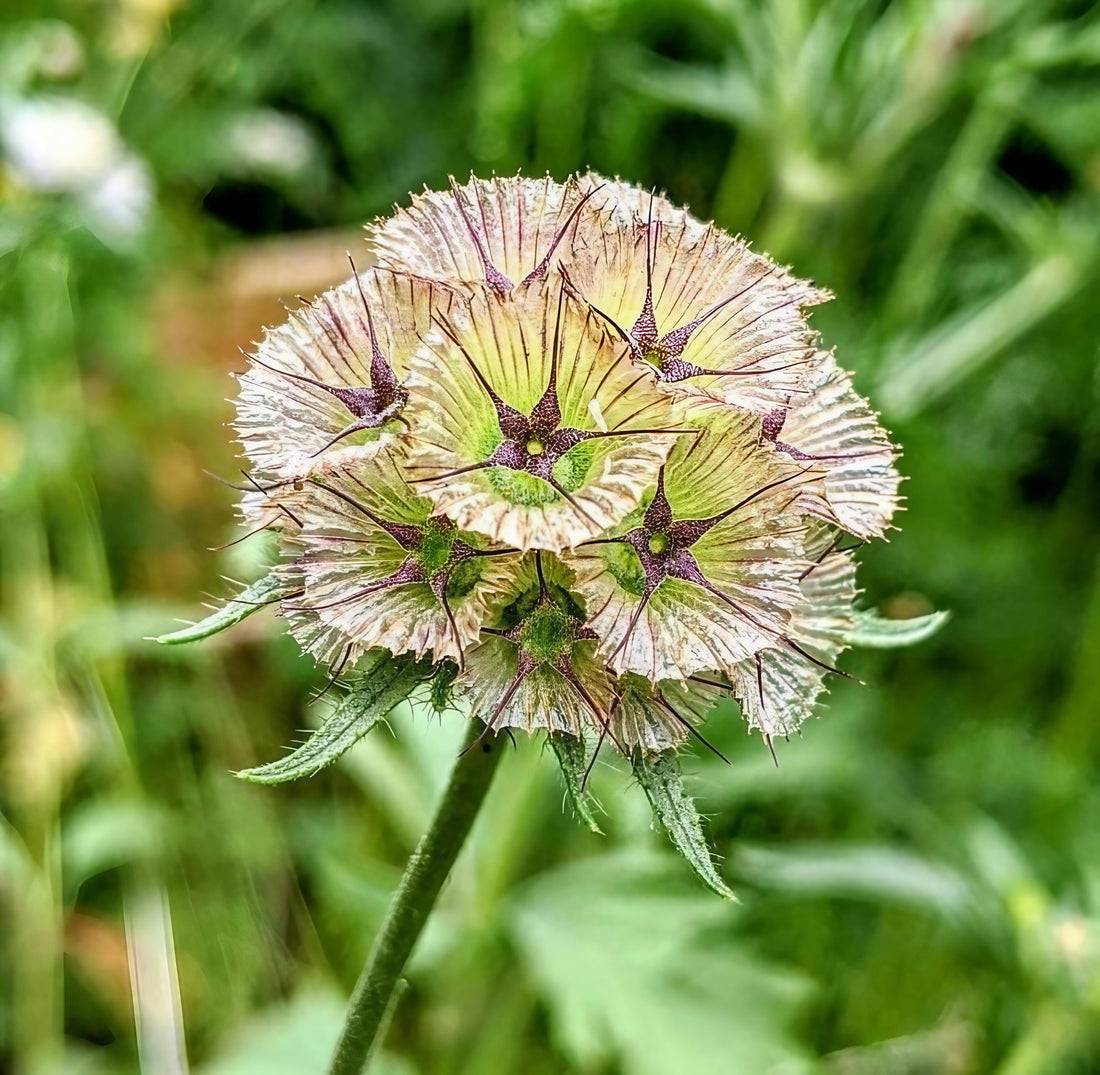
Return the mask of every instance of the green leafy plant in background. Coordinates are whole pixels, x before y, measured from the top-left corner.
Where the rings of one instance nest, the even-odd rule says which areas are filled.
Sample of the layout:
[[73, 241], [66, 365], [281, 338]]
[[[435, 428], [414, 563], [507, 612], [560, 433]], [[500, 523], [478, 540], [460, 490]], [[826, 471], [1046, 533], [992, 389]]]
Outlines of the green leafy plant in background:
[[[272, 557], [264, 534], [210, 558], [194, 551], [225, 524], [227, 503], [199, 470], [233, 471], [228, 446], [208, 432], [221, 419], [226, 360], [275, 309], [253, 310], [214, 348], [179, 311], [216, 325], [235, 291], [231, 268], [255, 260], [273, 280], [286, 261], [253, 238], [309, 227], [357, 226], [422, 182], [444, 186], [447, 171], [567, 173], [580, 161], [657, 186], [837, 291], [813, 318], [905, 447], [905, 537], [861, 552], [864, 602], [898, 618], [951, 606], [953, 629], [908, 652], [861, 651], [845, 665], [869, 685], [834, 680], [827, 718], [774, 765], [724, 702], [705, 733], [735, 764], [686, 753], [681, 761], [738, 906], [677, 886], [675, 868], [655, 860], [649, 808], [618, 767], [598, 763], [588, 779], [604, 841], [568, 821], [554, 765], [523, 741], [504, 765], [412, 964], [379, 1071], [475, 1073], [648, 1070], [647, 1058], [673, 1055], [694, 1072], [726, 1072], [736, 1042], [765, 1069], [837, 1073], [1086, 1073], [1095, 1068], [1098, 819], [1097, 394], [1097, 20], [1093, 5], [1077, 3], [558, 4], [209, 4], [195, 0], [170, 11], [135, 5], [27, 5], [0, 25], [4, 104], [35, 93], [78, 99], [106, 119], [152, 179], [144, 226], [123, 243], [92, 233], [82, 192], [30, 189], [4, 149], [0, 192], [0, 621], [4, 711], [0, 902], [0, 1065], [125, 1075], [156, 1062], [200, 1072], [320, 1071], [341, 1021], [342, 1001], [461, 744], [406, 705], [318, 778], [272, 793], [233, 781], [328, 712], [307, 702], [316, 676], [260, 614], [205, 646], [157, 649], [135, 641], [189, 611], [196, 590], [229, 593], [220, 576], [255, 579]], [[587, 933], [592, 965], [624, 968], [583, 997], [523, 907], [550, 917], [565, 896], [630, 916], [637, 929]], [[636, 1022], [657, 998], [701, 1014], [687, 1039], [666, 1019]], [[705, 978], [713, 951], [746, 975], [734, 998]], [[681, 908], [690, 920], [675, 952], [643, 950]], [[769, 998], [769, 1019], [745, 1007], [744, 993]], [[317, 288], [279, 278], [278, 295]]]
[[733, 898], [710, 857], [698, 813], [683, 785], [677, 753], [722, 696], [731, 697], [771, 750], [811, 713], [832, 662], [855, 637], [886, 647], [925, 637], [941, 623], [936, 614], [899, 625], [853, 609], [856, 564], [842, 537], [882, 537], [898, 505], [895, 449], [831, 353], [821, 350], [803, 310], [829, 297], [654, 193], [588, 173], [566, 181], [497, 179], [424, 195], [370, 231], [376, 267], [314, 300], [264, 340], [241, 379], [236, 428], [250, 464], [241, 510], [250, 533], [274, 529], [286, 561], [202, 623], [157, 639], [171, 645], [213, 635], [258, 608], [275, 603], [304, 650], [353, 685], [318, 731], [285, 758], [238, 774], [258, 783], [280, 783], [330, 765], [422, 685], [441, 713], [455, 700], [475, 719], [433, 822], [412, 857], [356, 987], [331, 1071], [361, 1071], [392, 1013], [401, 973], [488, 790], [505, 729], [547, 732], [580, 817], [594, 826], [584, 783], [605, 739], [629, 758], [659, 825], [712, 891]]

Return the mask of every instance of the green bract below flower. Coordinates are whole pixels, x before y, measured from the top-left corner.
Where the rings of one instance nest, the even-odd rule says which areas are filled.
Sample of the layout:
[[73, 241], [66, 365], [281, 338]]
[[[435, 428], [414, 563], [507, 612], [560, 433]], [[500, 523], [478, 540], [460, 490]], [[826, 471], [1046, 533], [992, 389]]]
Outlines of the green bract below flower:
[[856, 612], [853, 546], [885, 534], [898, 507], [897, 450], [807, 320], [808, 309], [830, 297], [730, 236], [640, 187], [588, 173], [566, 180], [478, 179], [414, 197], [410, 206], [368, 227], [373, 265], [304, 307], [264, 338], [241, 376], [235, 427], [251, 470], [240, 509], [249, 528], [275, 531], [285, 558], [271, 574], [203, 623], [164, 640], [197, 638], [275, 601], [303, 649], [348, 684], [348, 692], [313, 742], [250, 777], [275, 782], [329, 763], [403, 697], [421, 687], [441, 710], [453, 704], [483, 722], [487, 734], [507, 728], [548, 732], [583, 817], [583, 771], [606, 741], [629, 757], [664, 826], [714, 888], [722, 885], [692, 849], [699, 820], [676, 787], [675, 751], [702, 728], [716, 702], [731, 698], [770, 747], [810, 716], [837, 659], [851, 641], [913, 641], [939, 624], [933, 616], [887, 631], [873, 615]]

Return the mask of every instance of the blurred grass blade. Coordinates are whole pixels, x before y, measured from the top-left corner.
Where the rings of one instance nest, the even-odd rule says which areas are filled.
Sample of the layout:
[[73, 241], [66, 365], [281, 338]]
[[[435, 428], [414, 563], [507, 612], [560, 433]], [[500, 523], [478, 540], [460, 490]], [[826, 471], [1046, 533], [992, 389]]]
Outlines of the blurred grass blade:
[[567, 795], [577, 817], [593, 833], [603, 835], [593, 811], [593, 800], [583, 787], [586, 765], [584, 741], [578, 737], [554, 732], [548, 738], [557, 759], [565, 782]]
[[166, 645], [183, 644], [207, 638], [236, 624], [267, 605], [282, 599], [295, 591], [294, 583], [273, 572], [246, 588], [234, 598], [229, 599], [225, 605], [198, 623], [155, 638], [156, 643]]
[[903, 847], [882, 844], [794, 843], [779, 847], [740, 847], [736, 856], [737, 871], [755, 883], [803, 899], [861, 899], [922, 909], [953, 922], [973, 921], [967, 918], [976, 908], [972, 881], [950, 866]]
[[355, 685], [318, 728], [303, 744], [287, 756], [260, 767], [240, 771], [235, 775], [252, 782], [272, 785], [312, 775], [335, 761], [365, 735], [388, 713], [408, 696], [424, 679], [431, 665], [408, 654], [380, 660], [365, 679]]
[[674, 845], [705, 884], [724, 899], [736, 900], [734, 893], [727, 887], [718, 873], [702, 830], [701, 819], [690, 796], [685, 791], [678, 759], [674, 750], [655, 755], [636, 755], [633, 761], [633, 771], [649, 800], [655, 817]]
[[134, 881], [127, 889], [124, 902], [125, 931], [140, 1069], [165, 1075], [184, 1075], [189, 1070], [184, 1036], [183, 1013], [170, 906], [166, 889], [161, 883]]
[[1073, 253], [1059, 250], [1039, 262], [1017, 283], [992, 300], [959, 316], [932, 332], [897, 365], [886, 372], [880, 383], [877, 398], [881, 401], [884, 413], [897, 420], [908, 420], [955, 388], [960, 381], [983, 366], [1065, 303], [1085, 283], [1087, 263]]
[[855, 613], [855, 625], [847, 636], [851, 645], [878, 648], [893, 648], [911, 645], [924, 640], [939, 630], [951, 616], [949, 611], [940, 611], [925, 615], [899, 619], [892, 619], [879, 616], [873, 609]]

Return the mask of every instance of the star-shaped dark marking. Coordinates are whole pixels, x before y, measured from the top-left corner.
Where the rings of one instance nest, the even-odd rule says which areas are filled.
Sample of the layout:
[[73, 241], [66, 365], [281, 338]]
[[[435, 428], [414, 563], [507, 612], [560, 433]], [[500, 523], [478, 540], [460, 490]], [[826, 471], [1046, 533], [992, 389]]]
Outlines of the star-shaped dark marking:
[[635, 552], [642, 567], [644, 580], [639, 602], [628, 624], [625, 634], [608, 659], [609, 664], [627, 644], [652, 596], [668, 578], [694, 583], [734, 610], [737, 616], [780, 645], [797, 653], [827, 671], [850, 677], [818, 659], [786, 635], [763, 622], [750, 611], [708, 580], [690, 548], [713, 528], [768, 491], [803, 476], [803, 472], [791, 474], [766, 484], [724, 511], [705, 519], [675, 520], [664, 490], [664, 466], [659, 472], [656, 492], [643, 517], [642, 525], [620, 537], [595, 539], [581, 543], [578, 547], [617, 543], [629, 545]]
[[[773, 368], [754, 368], [760, 360], [755, 359], [736, 369], [724, 370], [701, 367], [684, 359], [682, 355], [693, 334], [732, 304], [745, 295], [775, 271], [776, 265], [754, 277], [745, 287], [715, 303], [694, 319], [663, 334], [659, 331], [654, 310], [653, 287], [654, 256], [652, 239], [655, 232], [659, 235], [663, 225], [653, 221], [653, 196], [651, 192], [648, 219], [645, 226], [646, 258], [646, 291], [641, 312], [629, 330], [614, 320], [609, 314], [595, 306], [590, 307], [629, 345], [634, 360], [643, 361], [652, 366], [660, 380], [673, 383], [700, 376], [729, 377], [755, 377], [781, 372], [808, 363], [806, 358]], [[746, 324], [739, 327], [730, 338], [741, 334], [765, 317], [796, 304], [797, 300], [793, 298], [762, 312]], [[806, 351], [804, 346], [770, 355], [769, 359]], [[579, 293], [570, 280], [571, 289]]]
[[[252, 361], [276, 374], [323, 390], [338, 399], [353, 417], [353, 421], [312, 455], [318, 456], [344, 438], [358, 431], [379, 428], [394, 420], [409, 423], [400, 415], [409, 397], [408, 390], [399, 382], [390, 363], [380, 350], [371, 311], [353, 261], [352, 267], [363, 308], [366, 314], [366, 325], [371, 343], [370, 386], [346, 386], [329, 384], [309, 376], [276, 368], [252, 355]], [[314, 311], [317, 322], [328, 337], [338, 355], [349, 354], [356, 357], [355, 349], [348, 337], [343, 321], [327, 297], [322, 296], [328, 317], [320, 311]]]
[[[516, 285], [495, 266], [490, 259], [482, 236], [471, 220], [462, 196], [461, 189], [452, 175], [449, 183], [456, 203], [482, 266], [486, 281], [490, 288], [498, 294], [506, 294], [512, 291]], [[571, 226], [575, 224], [583, 207], [605, 184], [601, 184], [584, 195], [572, 210], [559, 230], [549, 248], [538, 264], [521, 280], [520, 287], [544, 278], [549, 270], [554, 253]]]
[[513, 626], [505, 630], [482, 628], [483, 632], [499, 637], [517, 648], [517, 675], [503, 694], [478, 741], [495, 730], [497, 723], [514, 696], [528, 677], [541, 668], [550, 668], [563, 678], [604, 729], [603, 734], [611, 734], [609, 720], [578, 676], [573, 665], [575, 647], [579, 642], [598, 641], [597, 633], [584, 624], [582, 615], [563, 600], [556, 599], [545, 579], [541, 551], [536, 551], [535, 556], [539, 593], [534, 606]]
[[561, 350], [561, 325], [565, 296], [564, 286], [559, 292], [551, 355], [551, 366], [546, 390], [529, 415], [525, 415], [503, 401], [480, 370], [467, 349], [449, 326], [437, 319], [435, 324], [461, 352], [494, 407], [502, 440], [486, 460], [428, 477], [413, 479], [413, 483], [431, 482], [490, 467], [500, 467], [528, 473], [544, 481], [569, 502], [576, 511], [595, 525], [599, 525], [552, 473], [555, 464], [573, 448], [589, 440], [628, 436], [689, 433], [698, 434], [698, 429], [655, 428], [599, 431], [589, 431], [561, 425], [562, 413], [558, 396], [557, 379]]
[[[380, 517], [354, 497], [315, 478], [310, 478], [310, 482], [346, 503], [369, 519], [392, 538], [408, 555], [394, 572], [358, 590], [323, 604], [294, 607], [298, 611], [318, 611], [359, 600], [386, 589], [413, 584], [427, 584], [445, 612], [461, 660], [462, 644], [448, 599], [447, 589], [457, 569], [463, 564], [475, 558], [505, 555], [519, 551], [512, 548], [483, 550], [475, 548], [456, 536], [454, 522], [442, 516], [432, 516], [422, 524], [394, 523]], [[361, 543], [370, 539], [341, 536], [332, 539], [353, 543]]]

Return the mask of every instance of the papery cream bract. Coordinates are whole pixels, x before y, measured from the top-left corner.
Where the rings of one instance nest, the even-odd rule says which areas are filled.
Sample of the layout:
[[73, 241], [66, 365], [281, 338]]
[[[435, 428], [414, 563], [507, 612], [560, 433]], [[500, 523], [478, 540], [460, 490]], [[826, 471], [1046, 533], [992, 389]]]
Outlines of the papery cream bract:
[[375, 264], [297, 312], [265, 338], [242, 375], [236, 428], [254, 472], [241, 508], [247, 523], [276, 530], [285, 556], [283, 612], [304, 649], [324, 664], [349, 671], [366, 652], [423, 657], [489, 729], [512, 727], [610, 739], [625, 753], [668, 751], [696, 732], [717, 700], [731, 696], [765, 740], [792, 732], [809, 714], [853, 626], [854, 564], [843, 533], [864, 541], [884, 534], [898, 505], [895, 447], [807, 320], [808, 309], [829, 295], [645, 189], [588, 173], [567, 179], [478, 179], [414, 197], [411, 206], [368, 228]]

